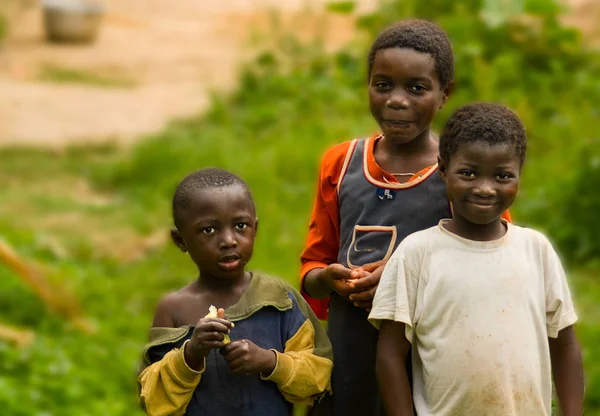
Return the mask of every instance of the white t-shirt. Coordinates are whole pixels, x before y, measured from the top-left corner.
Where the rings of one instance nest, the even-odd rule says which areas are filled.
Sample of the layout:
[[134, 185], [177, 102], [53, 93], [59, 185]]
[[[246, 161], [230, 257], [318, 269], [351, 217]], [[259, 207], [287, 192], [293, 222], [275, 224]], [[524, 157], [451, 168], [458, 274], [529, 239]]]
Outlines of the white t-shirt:
[[377, 328], [383, 319], [406, 323], [406, 337], [411, 342], [414, 379], [413, 396], [418, 416], [440, 415], [514, 415], [531, 416], [551, 414], [551, 367], [547, 337], [556, 337], [560, 330], [575, 323], [577, 319], [564, 271], [558, 256], [545, 236], [536, 231], [509, 224], [505, 236], [498, 240], [482, 242], [465, 239], [446, 230], [443, 225], [447, 220], [442, 220], [439, 225], [410, 235], [399, 246], [386, 265], [375, 296], [369, 319]]

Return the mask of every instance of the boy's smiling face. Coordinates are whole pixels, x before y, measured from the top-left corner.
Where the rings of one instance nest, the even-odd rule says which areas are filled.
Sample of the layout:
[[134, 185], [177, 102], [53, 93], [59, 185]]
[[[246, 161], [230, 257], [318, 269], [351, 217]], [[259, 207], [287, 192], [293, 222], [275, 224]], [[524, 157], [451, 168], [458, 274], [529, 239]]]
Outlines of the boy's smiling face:
[[187, 251], [194, 262], [198, 267], [203, 278], [214, 278], [219, 279], [240, 278], [244, 276], [244, 269], [252, 255], [257, 223], [254, 204], [247, 190], [239, 185], [235, 184], [221, 188], [203, 189], [195, 191], [191, 198], [189, 205], [181, 215], [179, 228], [172, 230], [172, 238], [176, 245], [183, 251]]
[[450, 158], [450, 163], [440, 160], [439, 169], [442, 178], [446, 184], [448, 196], [452, 204], [454, 221], [465, 229], [498, 222], [503, 212], [509, 208], [514, 201], [519, 189], [521, 162], [516, 152], [514, 145], [510, 143], [490, 144], [483, 141], [462, 143]]
[[369, 98], [371, 113], [379, 125], [385, 138], [393, 143], [405, 144], [422, 135], [429, 135], [429, 129], [432, 121], [438, 110], [443, 106], [447, 99], [450, 91], [449, 87], [442, 89], [435, 68], [435, 60], [431, 55], [415, 51], [414, 49], [392, 47], [377, 51], [371, 70], [371, 74], [369, 82]]

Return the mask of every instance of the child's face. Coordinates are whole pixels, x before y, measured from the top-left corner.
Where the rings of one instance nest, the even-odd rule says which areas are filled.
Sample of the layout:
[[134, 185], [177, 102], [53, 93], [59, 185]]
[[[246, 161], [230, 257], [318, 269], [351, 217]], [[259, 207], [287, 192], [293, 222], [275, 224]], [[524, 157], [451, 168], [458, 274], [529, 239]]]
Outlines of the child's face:
[[389, 48], [380, 50], [376, 53], [372, 68], [369, 84], [369, 98], [371, 113], [379, 125], [386, 140], [400, 144], [408, 143], [423, 134], [429, 134], [429, 128], [437, 112], [444, 104], [448, 98], [449, 88], [442, 89], [435, 69], [435, 60], [431, 55], [406, 48]]
[[477, 225], [486, 225], [499, 220], [501, 214], [511, 206], [518, 192], [520, 180], [520, 161], [516, 153], [514, 146], [508, 143], [504, 144], [491, 145], [482, 141], [461, 144], [457, 151], [451, 156], [449, 164], [440, 160], [440, 173], [446, 184], [449, 199], [452, 204], [454, 217], [465, 220], [469, 223]]
[[244, 275], [244, 269], [252, 255], [257, 223], [254, 206], [245, 189], [239, 185], [232, 185], [221, 188], [199, 190], [195, 194], [181, 217], [179, 229], [173, 230], [172, 236], [175, 243], [183, 252], [187, 251], [199, 269], [202, 276], [223, 279], [240, 277]]

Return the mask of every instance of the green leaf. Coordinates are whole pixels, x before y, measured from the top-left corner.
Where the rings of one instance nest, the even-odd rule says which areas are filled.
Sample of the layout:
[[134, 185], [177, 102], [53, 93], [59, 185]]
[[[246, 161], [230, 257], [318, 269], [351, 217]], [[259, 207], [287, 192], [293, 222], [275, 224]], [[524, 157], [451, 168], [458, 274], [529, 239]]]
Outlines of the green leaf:
[[326, 5], [326, 9], [331, 12], [341, 14], [351, 14], [355, 10], [356, 4], [352, 1], [342, 1], [338, 2], [331, 2]]

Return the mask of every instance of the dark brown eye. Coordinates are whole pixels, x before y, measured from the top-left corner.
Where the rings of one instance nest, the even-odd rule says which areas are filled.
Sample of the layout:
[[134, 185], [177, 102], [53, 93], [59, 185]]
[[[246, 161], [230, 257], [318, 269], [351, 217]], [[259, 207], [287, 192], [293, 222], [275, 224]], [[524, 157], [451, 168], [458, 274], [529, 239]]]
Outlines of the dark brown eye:
[[410, 91], [419, 94], [424, 92], [428, 89], [424, 86], [419, 84], [415, 85], [414, 85], [409, 88]]
[[374, 84], [377, 90], [381, 91], [385, 91], [391, 88], [391, 86], [389, 83], [381, 81], [378, 82]]

